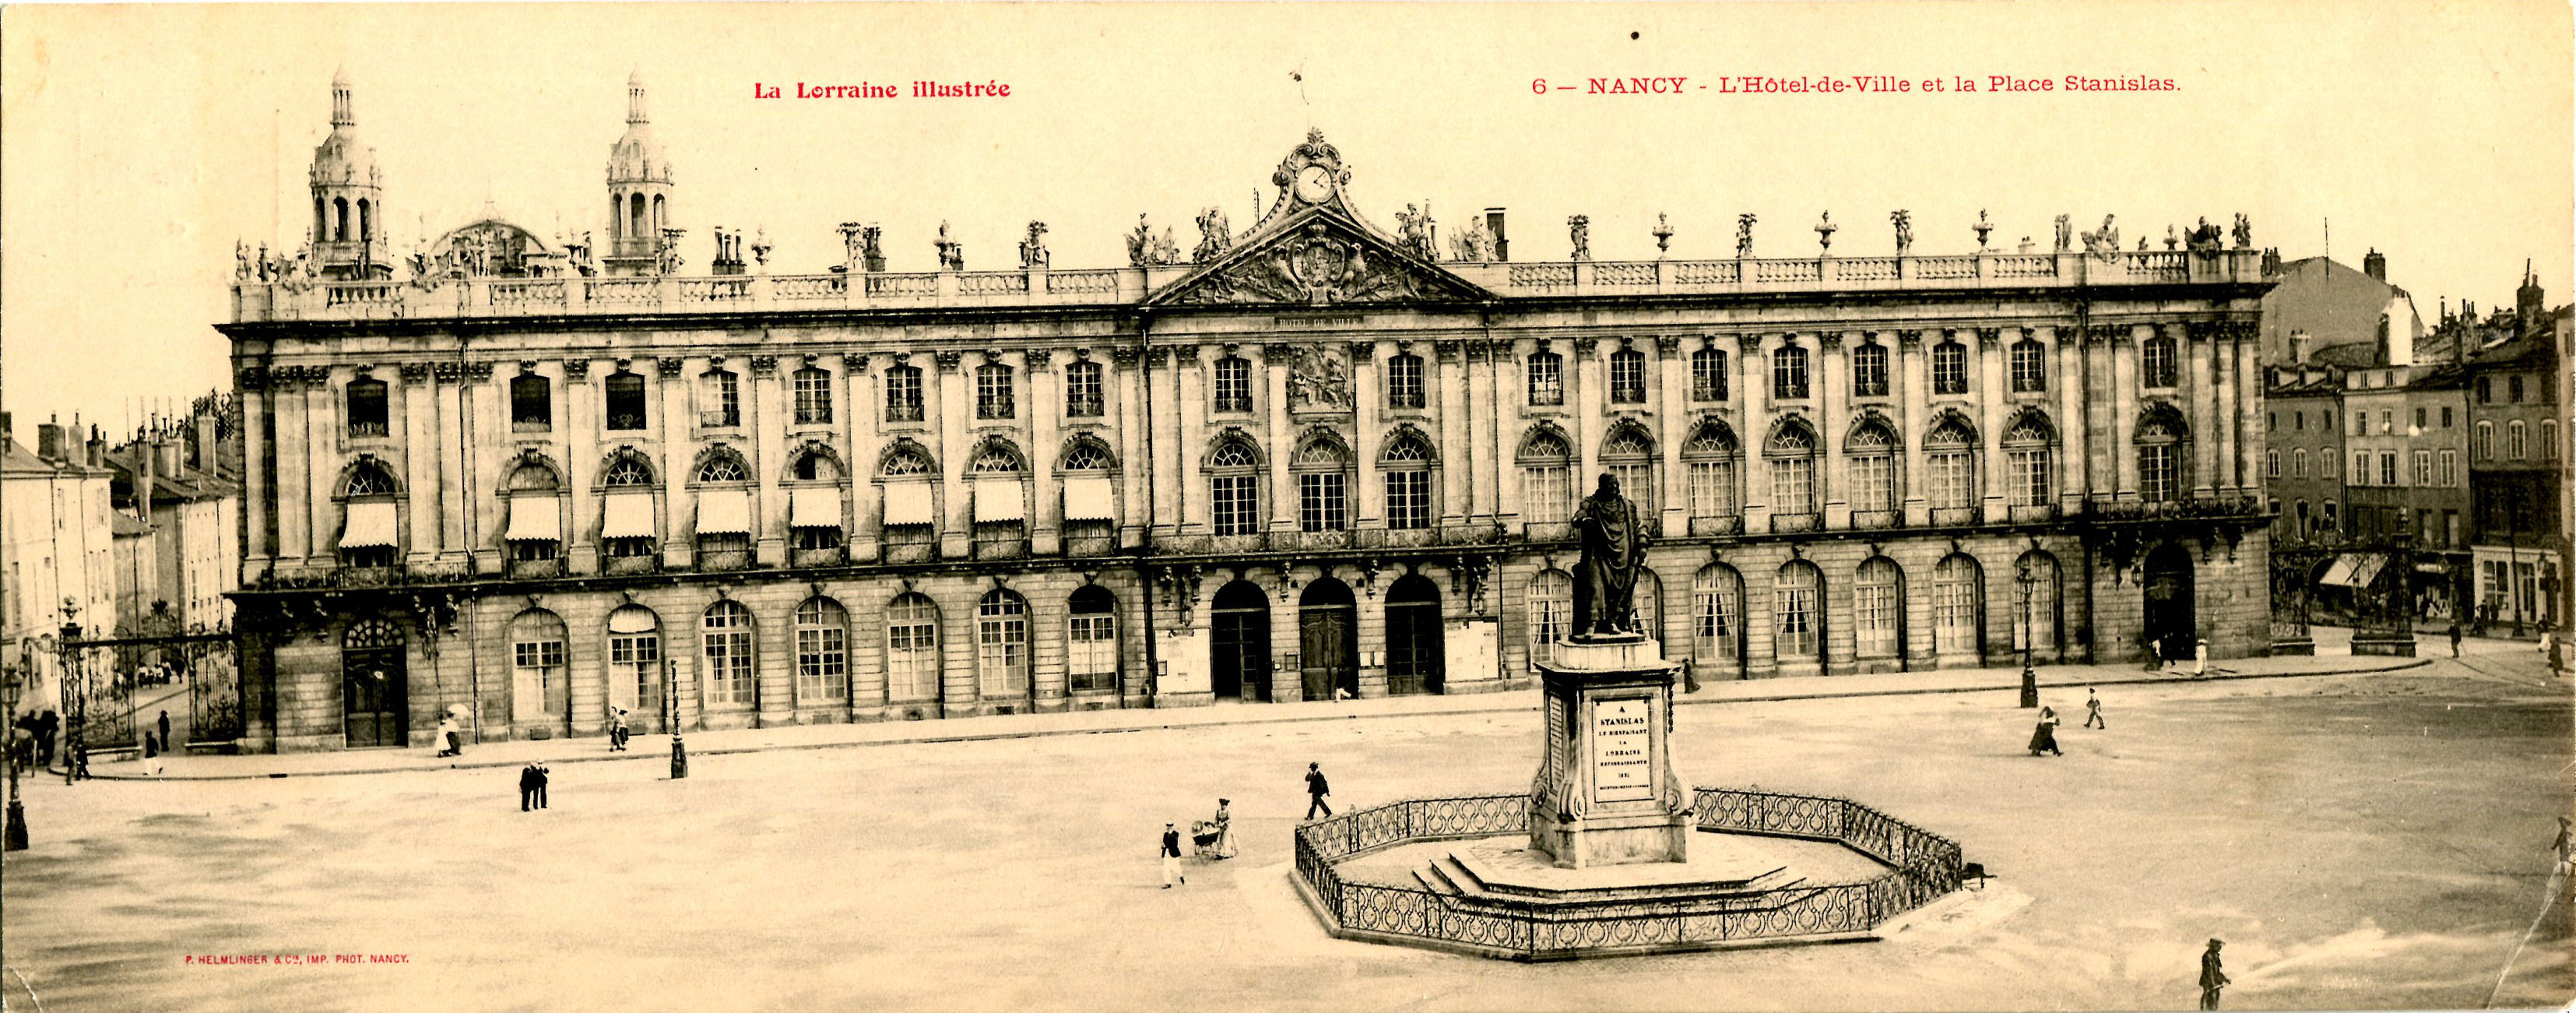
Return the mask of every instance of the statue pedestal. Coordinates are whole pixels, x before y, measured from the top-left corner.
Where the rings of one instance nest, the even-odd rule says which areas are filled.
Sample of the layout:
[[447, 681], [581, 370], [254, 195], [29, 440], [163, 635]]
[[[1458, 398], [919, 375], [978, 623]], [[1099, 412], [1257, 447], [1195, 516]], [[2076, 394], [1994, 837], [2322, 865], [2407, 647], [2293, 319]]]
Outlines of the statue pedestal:
[[1661, 862], [1685, 862], [1693, 822], [1691, 792], [1673, 773], [1668, 747], [1674, 687], [1680, 665], [1663, 660], [1658, 642], [1640, 635], [1580, 636], [1556, 644], [1553, 660], [1534, 665], [1542, 675], [1547, 739], [1541, 765], [1531, 790], [1528, 824], [1531, 849], [1562, 868]]

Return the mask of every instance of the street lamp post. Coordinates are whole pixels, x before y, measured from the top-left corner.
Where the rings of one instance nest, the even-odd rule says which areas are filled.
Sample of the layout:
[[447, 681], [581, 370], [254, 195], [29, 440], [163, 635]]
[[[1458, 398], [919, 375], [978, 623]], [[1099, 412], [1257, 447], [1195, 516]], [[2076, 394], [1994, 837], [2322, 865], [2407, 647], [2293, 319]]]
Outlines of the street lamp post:
[[2020, 708], [2030, 709], [2039, 707], [2035, 670], [2032, 666], [2032, 641], [2035, 633], [2031, 608], [2034, 580], [2028, 562], [2024, 561], [2016, 567], [2016, 582], [2020, 595], [2020, 606], [2017, 610], [2018, 624], [2021, 628], [2022, 665], [2019, 704]]
[[671, 735], [670, 777], [675, 780], [687, 778], [688, 774], [688, 760], [680, 728], [674, 662], [666, 650], [663, 660], [665, 679], [665, 701], [666, 723]]
[[[17, 748], [16, 731], [17, 710], [32, 660], [32, 653], [22, 648], [18, 662], [0, 670], [0, 697], [5, 697], [5, 711], [13, 723], [9, 730], [10, 755], [7, 764], [8, 774], [5, 819], [5, 834], [0, 834], [0, 850], [21, 851], [29, 849], [29, 836], [19, 790], [19, 769], [21, 764], [16, 753]], [[33, 759], [35, 742], [31, 739], [27, 744], [28, 758]]]
[[[85, 751], [88, 688], [88, 675], [78, 663], [78, 641], [82, 630], [77, 623], [67, 621], [61, 628], [57, 645], [60, 663], [58, 684], [65, 699], [66, 721], [63, 740], [64, 772], [67, 786], [87, 775]], [[67, 600], [64, 610], [67, 617], [74, 613], [75, 606]]]

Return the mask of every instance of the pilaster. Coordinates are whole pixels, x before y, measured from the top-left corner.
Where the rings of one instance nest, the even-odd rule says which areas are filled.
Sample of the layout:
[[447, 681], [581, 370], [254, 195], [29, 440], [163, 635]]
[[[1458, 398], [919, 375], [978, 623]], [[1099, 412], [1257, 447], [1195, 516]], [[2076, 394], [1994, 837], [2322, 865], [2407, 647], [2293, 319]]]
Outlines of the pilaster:
[[2010, 397], [2002, 345], [2004, 330], [1998, 327], [1975, 328], [1975, 349], [1979, 366], [1974, 393], [1981, 410], [1977, 456], [1982, 520], [1987, 523], [2001, 522], [2009, 516], [2005, 506], [2005, 469], [2001, 443]]
[[1817, 479], [1817, 495], [1822, 514], [1821, 522], [1826, 529], [1843, 529], [1851, 527], [1849, 491], [1842, 488], [1848, 477], [1843, 449], [1849, 422], [1849, 369], [1842, 332], [1829, 330], [1816, 333], [1817, 342], [1810, 394], [1816, 407], [1816, 428], [1822, 462]]
[[[1059, 374], [1053, 367], [1052, 351], [1033, 348], [1021, 354], [1029, 393], [1021, 417], [1021, 425], [1030, 435], [1028, 455], [1031, 475], [1031, 501], [1027, 524], [1032, 555], [1053, 556], [1062, 554], [1062, 514], [1061, 477], [1057, 471], [1062, 443], [1060, 423], [1065, 405]], [[1060, 644], [1056, 686], [1058, 699], [1064, 695]]]
[[1435, 342], [1434, 353], [1426, 364], [1426, 380], [1436, 406], [1433, 433], [1437, 443], [1440, 492], [1439, 513], [1434, 522], [1443, 528], [1456, 527], [1476, 512], [1472, 483], [1476, 475], [1474, 450], [1477, 440], [1469, 410], [1473, 385], [1466, 373], [1462, 343], [1454, 339]]
[[1928, 365], [1923, 345], [1923, 332], [1918, 329], [1898, 330], [1896, 391], [1898, 399], [1898, 414], [1907, 430], [1903, 435], [1903, 465], [1896, 479], [1903, 484], [1902, 508], [1907, 527], [1920, 527], [1929, 524], [1928, 484], [1923, 440], [1931, 419], [1930, 413]]

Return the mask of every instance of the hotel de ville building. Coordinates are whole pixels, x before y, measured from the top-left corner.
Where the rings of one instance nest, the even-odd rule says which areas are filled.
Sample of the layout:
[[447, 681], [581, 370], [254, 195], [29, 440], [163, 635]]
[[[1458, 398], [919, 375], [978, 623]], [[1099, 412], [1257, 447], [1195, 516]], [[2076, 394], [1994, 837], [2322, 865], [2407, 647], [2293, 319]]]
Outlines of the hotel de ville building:
[[1286, 137], [1267, 212], [1245, 229], [1206, 215], [1190, 248], [1140, 226], [1126, 266], [1055, 266], [1036, 222], [1010, 270], [972, 270], [945, 244], [935, 272], [888, 271], [874, 227], [842, 225], [848, 255], [824, 274], [771, 273], [764, 248], [721, 233], [702, 272], [679, 271], [673, 223], [689, 192], [650, 127], [642, 82], [630, 80], [627, 126], [607, 152], [605, 234], [550, 239], [489, 215], [404, 252], [384, 235], [401, 190], [360, 140], [345, 78], [311, 168], [311, 230], [298, 257], [241, 256], [227, 324], [247, 440], [241, 616], [250, 748], [425, 746], [448, 714], [481, 740], [599, 735], [617, 708], [641, 731], [1493, 691], [1521, 687], [1570, 619], [1573, 508], [1605, 473], [1639, 504], [1652, 539], [1638, 616], [1698, 681], [2144, 658], [2151, 645], [2206, 641], [2212, 657], [2262, 653], [2270, 644], [2256, 315], [2269, 282], [2246, 230], [2198, 229], [2187, 248], [2122, 251], [2111, 228], [2029, 251], [1916, 253], [1900, 223], [1897, 256], [1756, 259], [1591, 261], [1580, 221], [1507, 246], [1500, 212], [1442, 237], [1411, 213], [1388, 231], [1362, 211], [1364, 182], [1320, 132]]

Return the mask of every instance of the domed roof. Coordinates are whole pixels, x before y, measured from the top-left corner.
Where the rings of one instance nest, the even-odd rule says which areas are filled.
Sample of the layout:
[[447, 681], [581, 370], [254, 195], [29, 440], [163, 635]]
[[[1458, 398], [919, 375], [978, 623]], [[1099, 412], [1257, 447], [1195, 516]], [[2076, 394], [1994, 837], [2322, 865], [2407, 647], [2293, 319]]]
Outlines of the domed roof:
[[667, 184], [672, 181], [671, 169], [661, 144], [653, 134], [646, 111], [645, 86], [639, 71], [630, 74], [627, 84], [628, 104], [627, 131], [612, 147], [607, 167], [607, 182], [647, 182]]
[[316, 149], [310, 170], [312, 185], [348, 185], [372, 187], [380, 185], [380, 176], [372, 148], [358, 141], [354, 129], [353, 93], [346, 70], [336, 72], [332, 82], [332, 131]]

